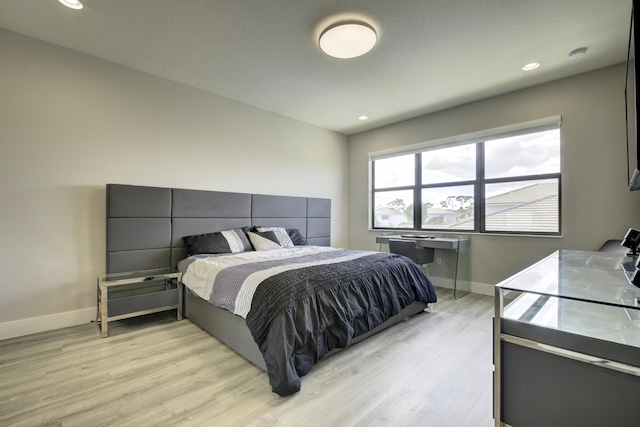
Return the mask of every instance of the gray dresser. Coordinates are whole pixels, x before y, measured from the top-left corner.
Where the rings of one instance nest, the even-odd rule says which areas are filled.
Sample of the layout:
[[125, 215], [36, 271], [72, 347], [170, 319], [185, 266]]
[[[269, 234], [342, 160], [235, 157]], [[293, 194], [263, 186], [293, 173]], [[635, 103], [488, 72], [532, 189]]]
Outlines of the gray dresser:
[[638, 304], [640, 289], [630, 284], [627, 279], [628, 270], [634, 269], [635, 259], [619, 253], [572, 251], [561, 250], [497, 285], [495, 293], [494, 346], [494, 417], [496, 426], [524, 427], [529, 426], [640, 426], [640, 308]]

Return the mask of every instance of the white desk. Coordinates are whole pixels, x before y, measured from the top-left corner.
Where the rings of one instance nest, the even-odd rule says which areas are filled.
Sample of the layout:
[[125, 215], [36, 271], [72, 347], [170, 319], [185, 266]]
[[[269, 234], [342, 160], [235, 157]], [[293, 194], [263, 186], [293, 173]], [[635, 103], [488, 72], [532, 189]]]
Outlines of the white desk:
[[382, 235], [376, 237], [376, 243], [383, 244], [388, 244], [389, 240], [399, 240], [414, 241], [417, 246], [421, 247], [438, 249], [455, 250], [457, 251], [460, 246], [468, 244], [469, 240], [468, 238], [447, 238], [437, 237], [433, 238], [423, 237], [403, 237], [403, 235]]
[[460, 252], [469, 245], [469, 238], [465, 237], [454, 238], [434, 237], [422, 237], [419, 235], [408, 237], [408, 235], [381, 235], [376, 237], [376, 243], [383, 244], [388, 244], [390, 240], [397, 240], [414, 241], [418, 247], [448, 250], [452, 250], [456, 253], [453, 282], [454, 288], [454, 299], [466, 295], [467, 292], [458, 295], [457, 290], [457, 285], [459, 258]]

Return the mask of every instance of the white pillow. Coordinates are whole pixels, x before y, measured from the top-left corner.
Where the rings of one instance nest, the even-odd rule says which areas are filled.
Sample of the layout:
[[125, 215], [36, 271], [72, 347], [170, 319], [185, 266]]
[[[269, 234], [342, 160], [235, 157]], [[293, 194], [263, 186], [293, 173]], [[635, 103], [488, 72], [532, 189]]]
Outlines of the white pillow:
[[269, 250], [278, 249], [282, 247], [279, 242], [273, 241], [277, 239], [275, 235], [272, 231], [261, 232], [255, 231], [257, 232], [247, 232], [250, 241], [256, 251], [265, 251]]

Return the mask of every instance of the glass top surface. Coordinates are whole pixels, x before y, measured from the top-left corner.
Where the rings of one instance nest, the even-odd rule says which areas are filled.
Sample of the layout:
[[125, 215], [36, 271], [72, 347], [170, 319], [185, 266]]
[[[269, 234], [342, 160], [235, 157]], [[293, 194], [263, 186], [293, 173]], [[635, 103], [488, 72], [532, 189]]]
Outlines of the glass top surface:
[[612, 252], [596, 252], [565, 250], [560, 250], [543, 259], [530, 267], [496, 285], [504, 289], [610, 305], [640, 310], [640, 306], [636, 299], [640, 297], [640, 289], [629, 282], [626, 275], [635, 270], [635, 258], [626, 256], [625, 254]]
[[172, 269], [168, 268], [162, 268], [146, 270], [130, 271], [131, 272], [114, 273], [106, 274], [98, 276], [101, 281], [105, 282], [121, 280], [125, 279], [142, 278], [172, 273]]

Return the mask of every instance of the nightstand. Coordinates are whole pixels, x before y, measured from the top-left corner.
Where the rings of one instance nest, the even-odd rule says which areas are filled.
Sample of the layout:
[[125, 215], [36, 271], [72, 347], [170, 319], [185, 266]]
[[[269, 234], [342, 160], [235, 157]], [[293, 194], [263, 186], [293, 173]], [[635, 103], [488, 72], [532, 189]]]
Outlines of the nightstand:
[[168, 268], [157, 269], [107, 274], [98, 276], [97, 281], [98, 292], [97, 299], [97, 320], [100, 326], [102, 337], [108, 337], [108, 322], [176, 308], [178, 321], [182, 319], [181, 273], [172, 271]]

